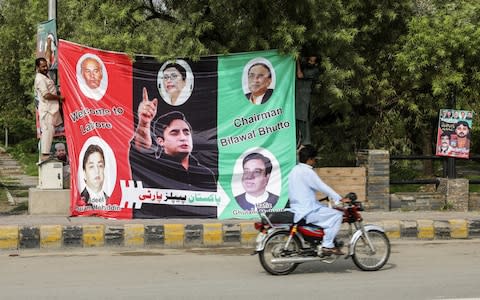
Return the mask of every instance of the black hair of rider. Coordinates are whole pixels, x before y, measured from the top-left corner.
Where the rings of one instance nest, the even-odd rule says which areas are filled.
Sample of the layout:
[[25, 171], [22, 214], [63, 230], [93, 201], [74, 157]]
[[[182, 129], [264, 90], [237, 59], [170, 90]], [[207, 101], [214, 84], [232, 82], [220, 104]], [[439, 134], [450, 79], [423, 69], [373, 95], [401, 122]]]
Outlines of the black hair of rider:
[[269, 158], [259, 153], [255, 152], [247, 155], [243, 160], [242, 166], [245, 167], [245, 164], [249, 161], [255, 159], [262, 160], [265, 166], [265, 176], [269, 175], [271, 173], [272, 169], [272, 164]]
[[299, 152], [299, 161], [302, 163], [306, 163], [308, 159], [315, 159], [318, 153], [317, 149], [311, 145], [305, 145]]

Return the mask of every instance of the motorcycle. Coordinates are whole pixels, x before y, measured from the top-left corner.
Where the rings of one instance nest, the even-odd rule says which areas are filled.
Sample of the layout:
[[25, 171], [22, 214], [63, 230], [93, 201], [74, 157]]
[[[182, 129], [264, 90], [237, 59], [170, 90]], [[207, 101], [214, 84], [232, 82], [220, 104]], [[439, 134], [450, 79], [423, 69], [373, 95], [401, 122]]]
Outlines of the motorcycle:
[[[325, 263], [334, 263], [340, 255], [326, 255], [322, 253], [322, 241], [324, 232], [322, 228], [312, 224], [307, 224], [304, 219], [297, 223], [293, 223], [293, 213], [288, 211], [282, 212], [259, 212], [261, 220], [253, 225], [260, 232], [257, 236], [255, 254], [258, 254], [261, 265], [267, 272], [273, 275], [286, 275], [294, 271], [301, 263], [317, 261]], [[389, 240], [383, 229], [376, 225], [364, 224], [360, 212], [364, 210], [362, 204], [357, 198], [356, 193], [350, 193], [346, 196], [351, 201], [343, 207], [334, 208], [343, 211], [343, 223], [349, 223], [348, 235], [349, 237], [348, 252], [344, 255], [345, 260], [351, 257], [355, 265], [363, 271], [375, 271], [381, 269], [388, 261], [391, 249]], [[336, 247], [341, 248], [345, 244], [336, 238], [334, 242]]]

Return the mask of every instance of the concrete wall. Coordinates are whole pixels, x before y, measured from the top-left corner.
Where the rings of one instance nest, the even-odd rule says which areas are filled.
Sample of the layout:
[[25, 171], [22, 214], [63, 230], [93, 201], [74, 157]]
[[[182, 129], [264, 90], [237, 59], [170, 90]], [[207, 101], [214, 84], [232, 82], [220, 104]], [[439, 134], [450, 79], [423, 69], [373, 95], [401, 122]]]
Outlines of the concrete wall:
[[405, 192], [403, 193], [395, 193], [390, 195], [391, 210], [398, 210], [398, 209], [406, 211], [427, 210], [440, 210], [445, 208], [446, 198], [445, 194], [434, 192], [427, 192], [415, 193], [413, 192], [409, 193]]
[[70, 216], [70, 189], [47, 189], [29, 188], [28, 209], [28, 213], [31, 215], [49, 215]]

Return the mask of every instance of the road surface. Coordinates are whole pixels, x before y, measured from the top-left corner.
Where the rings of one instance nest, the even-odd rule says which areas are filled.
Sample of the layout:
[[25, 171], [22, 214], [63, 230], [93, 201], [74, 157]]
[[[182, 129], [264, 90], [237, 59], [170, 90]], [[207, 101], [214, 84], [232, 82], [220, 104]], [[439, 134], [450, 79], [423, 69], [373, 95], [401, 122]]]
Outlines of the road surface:
[[176, 250], [159, 249], [151, 250], [97, 249], [47, 252], [43, 250], [12, 252], [0, 251], [0, 299], [250, 299], [394, 299], [480, 299], [480, 240], [429, 241], [392, 241], [392, 254], [389, 262], [381, 271], [367, 272], [358, 270], [351, 260], [342, 259], [331, 265], [316, 262], [302, 265], [293, 273], [287, 276], [271, 276], [264, 271], [258, 261], [258, 256], [250, 256], [252, 249], [238, 248]]

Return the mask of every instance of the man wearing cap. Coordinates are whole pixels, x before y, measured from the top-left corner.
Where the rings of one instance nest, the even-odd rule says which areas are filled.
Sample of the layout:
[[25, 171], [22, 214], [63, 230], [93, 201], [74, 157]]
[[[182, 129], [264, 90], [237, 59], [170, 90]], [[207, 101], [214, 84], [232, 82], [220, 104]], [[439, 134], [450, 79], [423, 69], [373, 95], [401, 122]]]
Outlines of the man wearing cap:
[[59, 142], [54, 145], [55, 151], [54, 155], [58, 160], [62, 161], [62, 162], [64, 166], [69, 164], [68, 158], [65, 145], [61, 142]]
[[62, 161], [63, 167], [63, 187], [67, 189], [70, 187], [70, 169], [69, 160], [66, 149], [65, 144], [61, 142], [59, 142], [54, 145], [55, 151], [54, 155], [58, 160]]

